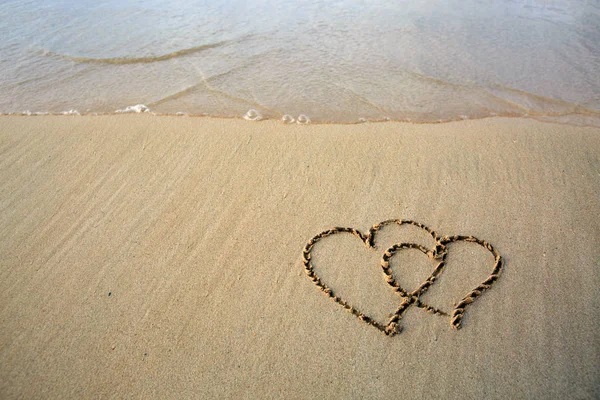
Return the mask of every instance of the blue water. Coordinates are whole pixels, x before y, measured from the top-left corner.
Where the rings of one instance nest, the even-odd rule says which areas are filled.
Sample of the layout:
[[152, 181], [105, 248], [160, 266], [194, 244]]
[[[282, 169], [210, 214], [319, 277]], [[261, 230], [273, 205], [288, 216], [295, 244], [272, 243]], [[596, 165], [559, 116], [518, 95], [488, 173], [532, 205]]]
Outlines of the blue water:
[[273, 118], [307, 122], [353, 122], [383, 120], [433, 122], [486, 117], [495, 115], [527, 117], [576, 124], [600, 126], [600, 3], [596, 1], [470, 0], [367, 2], [342, 0], [323, 3], [314, 0], [274, 1], [172, 1], [88, 0], [0, 1], [0, 113], [112, 113], [117, 111], [148, 110], [155, 113], [244, 117], [250, 109], [249, 119]]

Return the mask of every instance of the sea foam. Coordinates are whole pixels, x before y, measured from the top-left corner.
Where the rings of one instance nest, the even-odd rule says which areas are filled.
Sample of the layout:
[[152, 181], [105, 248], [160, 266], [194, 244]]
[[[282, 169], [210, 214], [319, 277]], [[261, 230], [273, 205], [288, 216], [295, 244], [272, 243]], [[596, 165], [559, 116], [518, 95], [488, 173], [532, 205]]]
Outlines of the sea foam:
[[308, 124], [311, 122], [309, 117], [303, 114], [299, 115], [296, 121], [299, 124]]
[[123, 109], [119, 109], [114, 112], [116, 113], [143, 113], [151, 111], [148, 107], [143, 104], [136, 104], [138, 105], [129, 106]]
[[253, 109], [251, 109], [244, 115], [244, 119], [254, 121], [258, 121], [262, 119], [262, 115], [257, 111]]
[[291, 115], [287, 114], [285, 114], [284, 116], [283, 114], [282, 121], [285, 123], [294, 123], [295, 121], [295, 120]]

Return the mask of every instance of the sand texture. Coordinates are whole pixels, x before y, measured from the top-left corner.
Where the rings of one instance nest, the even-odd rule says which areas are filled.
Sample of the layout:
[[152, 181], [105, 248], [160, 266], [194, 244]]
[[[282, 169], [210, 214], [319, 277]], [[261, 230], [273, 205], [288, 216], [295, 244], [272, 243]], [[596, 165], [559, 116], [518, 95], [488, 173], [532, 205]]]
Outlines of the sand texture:
[[[287, 125], [273, 121], [255, 122], [221, 119], [125, 115], [94, 117], [0, 117], [0, 398], [550, 398], [592, 399], [600, 397], [600, 130], [516, 119], [492, 119], [432, 125], [370, 123], [359, 125]], [[411, 219], [436, 231], [437, 236], [470, 235], [490, 243], [504, 260], [502, 274], [465, 309], [459, 331], [451, 323], [454, 306], [493, 273], [496, 256], [483, 246], [463, 240], [448, 243], [443, 270], [436, 272], [436, 239], [419, 226], [390, 224], [378, 229], [372, 248], [363, 241], [373, 225], [389, 219]], [[369, 319], [385, 327], [403, 302], [408, 302], [392, 336], [348, 312], [325, 293], [326, 288]], [[332, 234], [313, 243], [308, 257], [303, 251], [311, 238], [335, 226], [357, 230]], [[305, 272], [306, 256], [321, 284], [319, 288]], [[400, 242], [414, 243], [413, 248], [397, 247], [384, 258], [386, 249]], [[419, 292], [418, 288], [433, 276], [435, 281]]]

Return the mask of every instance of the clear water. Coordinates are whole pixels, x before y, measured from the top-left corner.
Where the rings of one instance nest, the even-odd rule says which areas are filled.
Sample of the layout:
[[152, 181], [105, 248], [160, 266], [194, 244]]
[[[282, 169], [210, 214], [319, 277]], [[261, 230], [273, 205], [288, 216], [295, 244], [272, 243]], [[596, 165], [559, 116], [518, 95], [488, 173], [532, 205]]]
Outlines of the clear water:
[[600, 2], [589, 0], [471, 0], [339, 1], [295, 0], [269, 1], [113, 0], [0, 0], [0, 113], [47, 112], [112, 113], [141, 103], [154, 113], [224, 116], [243, 116], [252, 108], [250, 117], [295, 120], [302, 114], [314, 122], [354, 122], [386, 119], [431, 122], [484, 117], [496, 115], [525, 116], [568, 123], [600, 126]]

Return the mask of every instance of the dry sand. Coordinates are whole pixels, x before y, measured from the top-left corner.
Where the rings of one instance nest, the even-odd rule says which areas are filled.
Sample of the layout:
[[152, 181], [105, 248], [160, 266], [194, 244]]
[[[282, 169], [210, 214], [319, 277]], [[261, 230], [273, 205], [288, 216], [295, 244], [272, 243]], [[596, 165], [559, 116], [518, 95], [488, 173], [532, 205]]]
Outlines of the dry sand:
[[[600, 396], [600, 296], [600, 130], [513, 119], [493, 119], [433, 125], [379, 123], [356, 125], [291, 126], [273, 122], [136, 115], [96, 117], [0, 117], [0, 398], [322, 398], [592, 398]], [[374, 224], [388, 218], [412, 218], [446, 235], [474, 235], [492, 243], [507, 261], [498, 282], [467, 310], [461, 331], [451, 329], [449, 318], [431, 315], [413, 307], [405, 314], [402, 333], [390, 338], [345, 311], [325, 295], [303, 274], [302, 249], [311, 236], [338, 224], [366, 231]], [[372, 251], [348, 234], [324, 239], [312, 253], [316, 270], [338, 293], [366, 313], [384, 321], [400, 300], [383, 281], [379, 260], [385, 247], [397, 241], [415, 241], [431, 247], [433, 241], [415, 227], [390, 227], [382, 230]], [[447, 269], [422, 300], [446, 309], [489, 274], [493, 259], [482, 247], [460, 242], [451, 246]], [[431, 273], [433, 263], [417, 251], [405, 251], [392, 260], [399, 281], [410, 290]]]

